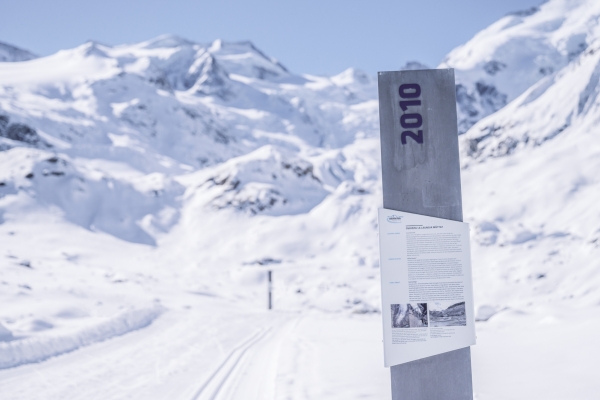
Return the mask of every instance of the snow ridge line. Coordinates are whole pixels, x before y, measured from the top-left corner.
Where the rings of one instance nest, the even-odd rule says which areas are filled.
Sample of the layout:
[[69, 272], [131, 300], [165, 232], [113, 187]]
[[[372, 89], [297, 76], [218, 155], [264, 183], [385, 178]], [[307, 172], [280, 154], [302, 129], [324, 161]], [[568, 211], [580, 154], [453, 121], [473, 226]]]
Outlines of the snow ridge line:
[[232, 373], [239, 363], [242, 358], [248, 350], [262, 340], [272, 331], [272, 327], [261, 330], [256, 333], [247, 340], [236, 346], [203, 384], [192, 398], [192, 400], [215, 400], [228, 379], [232, 376]]
[[10, 368], [30, 363], [41, 362], [49, 358], [73, 351], [83, 347], [131, 332], [149, 326], [164, 310], [161, 306], [147, 309], [128, 310], [119, 314], [109, 320], [71, 335], [49, 337], [43, 338], [31, 338], [6, 342], [0, 342], [0, 369]]

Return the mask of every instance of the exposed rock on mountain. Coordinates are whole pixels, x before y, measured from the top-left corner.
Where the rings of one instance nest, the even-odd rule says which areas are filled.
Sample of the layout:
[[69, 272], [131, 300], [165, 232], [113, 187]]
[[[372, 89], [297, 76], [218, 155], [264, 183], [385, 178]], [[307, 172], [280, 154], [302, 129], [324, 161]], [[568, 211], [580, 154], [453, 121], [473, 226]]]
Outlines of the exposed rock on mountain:
[[21, 49], [12, 45], [0, 42], [0, 62], [16, 62], [32, 60], [33, 59], [38, 57], [30, 52], [26, 50]]
[[35, 130], [27, 125], [19, 123], [10, 123], [10, 118], [5, 115], [0, 115], [0, 138], [11, 139], [8, 141], [0, 141], [1, 145], [6, 149], [10, 147], [10, 141], [14, 141], [19, 142], [22, 144], [38, 145], [43, 147], [48, 145], [43, 141]]

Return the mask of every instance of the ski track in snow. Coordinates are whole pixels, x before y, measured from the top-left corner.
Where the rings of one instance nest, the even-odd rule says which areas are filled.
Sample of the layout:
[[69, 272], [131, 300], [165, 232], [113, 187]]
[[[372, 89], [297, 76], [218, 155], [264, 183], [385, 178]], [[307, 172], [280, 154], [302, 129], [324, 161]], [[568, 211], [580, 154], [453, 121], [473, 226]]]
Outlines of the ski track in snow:
[[[267, 341], [273, 328], [264, 330], [258, 332], [247, 340], [234, 349], [218, 368], [214, 372], [202, 386], [192, 400], [209, 400], [224, 399], [227, 391], [232, 390], [233, 381], [241, 374], [240, 370], [244, 368], [243, 363], [247, 352], [262, 341]], [[270, 377], [262, 375], [261, 380], [266, 380]], [[249, 399], [252, 397], [245, 397]]]
[[[217, 400], [258, 399], [291, 400], [326, 399], [331, 400], [390, 399], [389, 369], [383, 368], [380, 315], [349, 316], [316, 312], [292, 313], [245, 308], [217, 299], [200, 298], [190, 309], [167, 311], [152, 324], [145, 328], [36, 363], [0, 370], [1, 399], [21, 400], [39, 398], [40, 393], [48, 400], [70, 399]], [[539, 318], [507, 309], [488, 322], [478, 324], [479, 343], [473, 348], [474, 387], [477, 400], [539, 398], [554, 400], [570, 399], [595, 400], [598, 386], [595, 376], [596, 355], [585, 343], [593, 347], [600, 317], [584, 311], [558, 310], [561, 317]], [[579, 385], [570, 384], [573, 376], [585, 378]], [[558, 349], [547, 350], [558, 345]]]
[[[250, 312], [249, 316], [214, 301], [205, 301], [208, 311], [166, 311], [160, 319], [143, 329], [52, 358], [42, 363], [25, 365], [0, 371], [1, 398], [20, 399], [36, 398], [36, 393], [44, 393], [44, 399], [89, 399], [164, 398], [185, 399], [215, 397], [234, 368], [246, 352], [260, 340], [264, 340], [273, 329], [273, 324], [288, 319], [285, 315], [272, 318], [263, 312]], [[225, 317], [213, 316], [210, 312], [212, 307], [218, 307], [220, 312], [235, 316], [238, 322], [231, 322]], [[199, 390], [198, 382], [207, 382]]]
[[[327, 316], [320, 313], [288, 313], [244, 309], [218, 301], [208, 300], [198, 303], [204, 307], [185, 311], [166, 311], [162, 317], [146, 328], [49, 359], [42, 363], [25, 365], [0, 371], [1, 398], [20, 400], [35, 398], [40, 393], [44, 393], [44, 399], [179, 399], [183, 400], [276, 399], [380, 399], [389, 397], [389, 379], [387, 371], [382, 365], [379, 320], [378, 315], [362, 316], [351, 319], [340, 315]], [[361, 355], [362, 362], [355, 362], [355, 354]]]

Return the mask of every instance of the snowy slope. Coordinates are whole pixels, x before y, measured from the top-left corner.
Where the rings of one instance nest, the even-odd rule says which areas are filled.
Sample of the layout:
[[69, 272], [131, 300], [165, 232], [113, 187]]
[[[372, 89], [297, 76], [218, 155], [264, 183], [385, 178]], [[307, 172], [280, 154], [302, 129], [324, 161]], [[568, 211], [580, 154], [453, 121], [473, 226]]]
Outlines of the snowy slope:
[[[574, 299], [577, 305], [597, 305], [600, 298], [599, 263], [597, 259], [600, 216], [596, 201], [600, 194], [600, 187], [597, 172], [600, 167], [600, 144], [596, 136], [600, 120], [598, 73], [600, 63], [599, 42], [594, 42], [585, 52], [564, 68], [534, 85], [502, 110], [480, 121], [460, 138], [465, 186], [473, 188], [465, 197], [469, 217], [478, 222], [476, 239], [483, 247], [478, 251], [489, 260], [486, 271], [503, 279], [508, 285], [500, 290], [510, 293], [524, 292], [522, 296], [528, 299], [538, 298], [542, 301]], [[488, 287], [479, 298], [491, 297], [493, 291]]]
[[9, 44], [0, 42], [0, 62], [12, 62], [27, 61], [33, 59], [38, 57], [28, 51], [24, 50]]
[[482, 118], [495, 112], [513, 100], [538, 81], [552, 75], [573, 61], [599, 37], [598, 19], [600, 15], [600, 3], [586, 0], [553, 0], [532, 9], [509, 14], [477, 34], [473, 39], [449, 53], [439, 67], [455, 67], [457, 80], [457, 96], [459, 116], [459, 132], [464, 133], [476, 122]]
[[[347, 393], [332, 363], [317, 389], [308, 383], [318, 381], [310, 372], [329, 350], [333, 359], [346, 360], [346, 350], [324, 343], [313, 330], [324, 313], [342, 313], [329, 327], [361, 326], [378, 320], [379, 301], [376, 211], [381, 202], [376, 80], [353, 68], [330, 78], [295, 74], [248, 42], [196, 43], [171, 35], [139, 43], [112, 47], [92, 42], [45, 57], [19, 62], [0, 62], [0, 303], [12, 306], [0, 309], [0, 366], [23, 366], [0, 372], [0, 382], [13, 382], [15, 398], [26, 398], [34, 368], [25, 364], [73, 351], [52, 360], [46, 374], [72, 371], [80, 354], [96, 354], [101, 345], [112, 359], [130, 359], [147, 366], [153, 362], [138, 349], [154, 342], [156, 354], [178, 353], [190, 347], [190, 356], [159, 364], [156, 380], [111, 392], [114, 398], [168, 396], [168, 388], [176, 386], [189, 398], [226, 398], [250, 383], [234, 373], [244, 363], [268, 369], [274, 380], [278, 398], [302, 398], [308, 390], [320, 399], [333, 392], [360, 397], [358, 387]], [[580, 331], [593, 332], [600, 302], [599, 248], [600, 216], [594, 202], [599, 196], [600, 143], [595, 134], [600, 122], [598, 4], [594, 1], [552, 0], [533, 10], [506, 16], [449, 54], [442, 65], [456, 67], [461, 130], [466, 131], [460, 138], [465, 220], [471, 223], [478, 331], [483, 332], [483, 345], [474, 354], [475, 370], [505, 375], [510, 388], [532, 370], [547, 367], [530, 362], [508, 372], [504, 363], [491, 368], [485, 360], [512, 346], [504, 337], [519, 340], [521, 328], [550, 335], [542, 345], [525, 334], [520, 357], [544, 353], [556, 337], [587, 340]], [[113, 372], [94, 365], [77, 377], [77, 384], [90, 390], [104, 373], [118, 381], [134, 378], [127, 363], [118, 363]], [[591, 353], [555, 345], [553, 358], [574, 360], [569, 379], [585, 376]], [[521, 393], [560, 399], [568, 388], [560, 385], [562, 370], [548, 369], [552, 383], [542, 394], [533, 381]], [[307, 361], [302, 366], [283, 361], [277, 352], [264, 361], [244, 356], [265, 348], [269, 337], [287, 358]], [[494, 383], [476, 374], [476, 389], [482, 398], [512, 398]], [[266, 314], [266, 269], [273, 270], [275, 307], [282, 313], [270, 320]], [[70, 386], [68, 382], [43, 386], [59, 399]], [[590, 384], [580, 383], [574, 397], [593, 398]], [[386, 393], [370, 387], [364, 397], [382, 398]], [[354, 327], [339, 336], [352, 342]], [[205, 385], [188, 380], [198, 371]], [[241, 386], [220, 392], [239, 380]], [[349, 376], [369, 374], [351, 369]], [[127, 343], [127, 350], [111, 343]]]
[[[15, 304], [0, 317], [5, 338], [3, 366], [44, 359], [139, 327], [156, 316], [155, 301], [170, 302], [182, 293], [198, 293], [263, 306], [265, 264], [281, 269], [277, 304], [291, 310], [312, 307], [334, 311], [346, 308], [364, 312], [376, 310], [378, 299], [374, 227], [378, 172], [376, 83], [370, 76], [351, 68], [334, 77], [296, 76], [248, 42], [198, 44], [173, 36], [164, 36], [143, 43], [111, 47], [91, 42], [53, 55], [24, 62], [0, 64], [0, 219], [3, 238], [2, 301]], [[355, 225], [356, 235], [327, 234], [331, 228]], [[123, 315], [139, 315], [152, 316], [122, 327]], [[301, 242], [296, 232], [323, 237], [318, 243]], [[347, 254], [347, 248], [357, 241], [367, 242], [367, 248]], [[75, 311], [66, 311], [83, 286], [87, 300], [75, 300]], [[349, 274], [339, 281], [339, 270], [350, 267]], [[325, 251], [330, 252], [327, 260], [316, 256]], [[32, 305], [50, 298], [45, 307]]]

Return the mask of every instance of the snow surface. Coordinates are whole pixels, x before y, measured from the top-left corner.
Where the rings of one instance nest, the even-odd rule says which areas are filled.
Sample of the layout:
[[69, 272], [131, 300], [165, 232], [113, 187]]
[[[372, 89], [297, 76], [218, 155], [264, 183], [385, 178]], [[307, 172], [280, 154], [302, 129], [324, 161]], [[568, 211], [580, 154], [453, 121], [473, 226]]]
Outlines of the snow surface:
[[459, 130], [462, 134], [480, 119], [495, 112], [516, 98], [538, 81], [551, 76], [576, 60], [594, 42], [600, 37], [598, 22], [600, 15], [600, 2], [587, 0], [552, 0], [526, 11], [511, 13], [477, 34], [473, 39], [449, 53], [440, 66], [444, 68], [450, 67], [456, 69]]
[[[307, 399], [390, 398], [389, 370], [383, 369], [376, 211], [381, 204], [376, 78], [353, 68], [331, 77], [295, 74], [248, 42], [216, 42], [199, 44], [169, 34], [146, 42], [112, 47], [93, 42], [46, 57], [0, 64], [0, 304], [9, 305], [0, 309], [0, 383], [3, 398], [26, 399], [102, 398], [185, 399], [266, 398]], [[465, 221], [471, 223], [478, 343], [472, 350], [476, 399], [595, 399], [600, 388], [594, 374], [599, 349], [594, 336], [600, 322], [600, 213], [595, 201], [599, 194], [600, 144], [596, 134], [600, 121], [598, 3], [593, 1], [550, 0], [535, 10], [506, 16], [448, 55], [442, 66], [456, 67], [459, 120]], [[266, 311], [266, 270], [273, 270], [275, 311]]]

